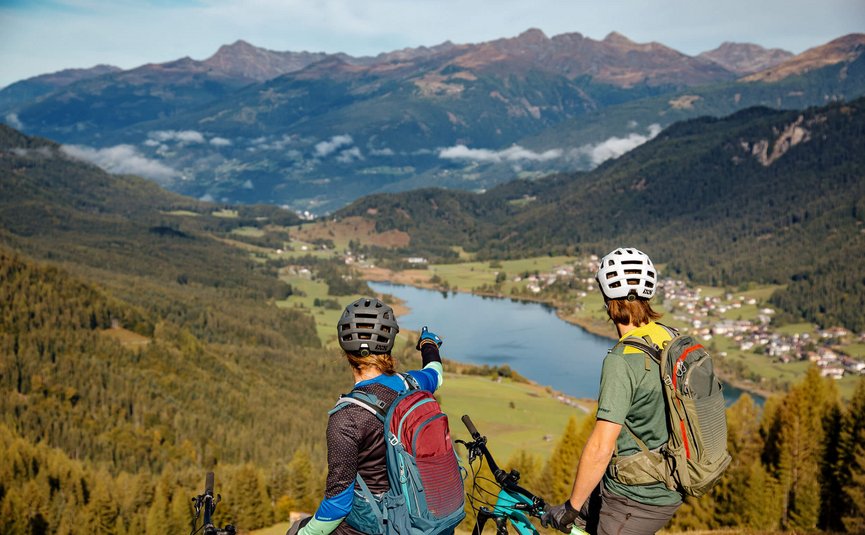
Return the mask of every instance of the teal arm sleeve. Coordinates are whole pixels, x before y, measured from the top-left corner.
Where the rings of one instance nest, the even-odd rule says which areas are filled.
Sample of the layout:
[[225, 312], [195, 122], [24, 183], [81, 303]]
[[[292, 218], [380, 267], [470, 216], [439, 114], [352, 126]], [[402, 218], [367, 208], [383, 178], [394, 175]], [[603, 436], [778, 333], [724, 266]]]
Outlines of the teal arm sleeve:
[[326, 521], [319, 520], [315, 518], [312, 518], [309, 523], [298, 532], [298, 535], [328, 535], [334, 531], [343, 520], [342, 518], [334, 520]]

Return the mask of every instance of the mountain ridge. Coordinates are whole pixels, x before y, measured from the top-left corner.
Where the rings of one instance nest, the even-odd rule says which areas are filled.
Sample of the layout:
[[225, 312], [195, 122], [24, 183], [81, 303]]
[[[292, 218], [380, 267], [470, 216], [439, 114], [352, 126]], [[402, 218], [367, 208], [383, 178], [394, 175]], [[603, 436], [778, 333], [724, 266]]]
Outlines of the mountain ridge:
[[[304, 56], [290, 67], [276, 67], [275, 53], [238, 41], [202, 62], [187, 58], [104, 75], [73, 83], [27, 103], [0, 109], [9, 123], [26, 132], [85, 147], [97, 162], [110, 159], [117, 146], [133, 150], [142, 173], [185, 195], [228, 202], [271, 203], [319, 213], [330, 212], [367, 193], [434, 185], [474, 190], [487, 189], [513, 178], [540, 177], [547, 173], [587, 169], [644, 141], [672, 122], [702, 115], [722, 116], [755, 104], [791, 109], [826, 103], [828, 99], [851, 99], [865, 93], [862, 54], [849, 61], [858, 48], [847, 47], [846, 63], [832, 65], [810, 62], [791, 76], [775, 81], [743, 82], [741, 75], [703, 57], [689, 57], [659, 43], [636, 43], [615, 31], [598, 41], [574, 32], [548, 37], [540, 30], [530, 29], [517, 36], [470, 45], [449, 43], [359, 58], [338, 54]], [[285, 68], [294, 69], [259, 83], [256, 79]]]
[[741, 75], [746, 75], [772, 68], [793, 57], [794, 53], [778, 48], [767, 49], [759, 45], [748, 43], [723, 42], [718, 48], [700, 53], [697, 57], [702, 57], [719, 64], [731, 71]]

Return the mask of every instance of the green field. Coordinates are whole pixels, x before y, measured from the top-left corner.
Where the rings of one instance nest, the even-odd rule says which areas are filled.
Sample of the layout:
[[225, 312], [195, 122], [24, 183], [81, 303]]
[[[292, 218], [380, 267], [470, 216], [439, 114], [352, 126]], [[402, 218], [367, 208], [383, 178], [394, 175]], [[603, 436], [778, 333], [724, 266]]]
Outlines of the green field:
[[546, 460], [571, 416], [577, 416], [581, 421], [586, 415], [586, 409], [590, 404], [581, 402], [581, 407], [570, 406], [554, 398], [553, 393], [544, 387], [519, 383], [503, 380], [499, 382], [486, 377], [448, 374], [443, 385], [438, 393], [444, 410], [448, 415], [453, 438], [468, 439], [469, 435], [460, 419], [464, 414], [468, 414], [480, 432], [488, 437], [490, 449], [497, 460], [502, 463], [506, 462], [516, 450], [523, 449]]
[[232, 229], [230, 233], [235, 235], [249, 237], [258, 238], [262, 237], [266, 235], [265, 231], [259, 228], [255, 227], [236, 227], [238, 228]]
[[558, 266], [573, 263], [577, 258], [564, 256], [549, 257], [545, 256], [516, 260], [507, 260], [496, 263], [484, 262], [470, 262], [454, 264], [436, 264], [429, 267], [430, 275], [436, 275], [447, 283], [449, 287], [463, 291], [469, 291], [482, 286], [495, 284], [496, 275], [502, 272], [507, 275], [507, 279], [502, 286], [502, 292], [508, 295], [513, 287], [524, 288], [527, 282], [513, 283], [512, 279], [527, 272], [531, 274], [536, 272], [545, 273]]

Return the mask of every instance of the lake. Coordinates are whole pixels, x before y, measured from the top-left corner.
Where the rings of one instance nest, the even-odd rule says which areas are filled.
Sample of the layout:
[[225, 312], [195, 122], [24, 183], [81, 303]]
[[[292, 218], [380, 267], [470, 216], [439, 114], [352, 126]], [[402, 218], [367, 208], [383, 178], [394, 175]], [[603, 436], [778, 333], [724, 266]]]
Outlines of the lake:
[[[471, 364], [497, 366], [505, 365], [531, 380], [574, 397], [597, 399], [602, 360], [614, 341], [590, 333], [557, 317], [553, 308], [543, 304], [500, 298], [483, 297], [466, 293], [448, 293], [380, 282], [373, 282], [368, 285], [376, 292], [392, 295], [402, 300], [411, 311], [397, 318], [401, 328], [418, 331], [425, 325], [445, 340], [441, 351], [443, 358]], [[729, 404], [739, 397], [742, 391], [725, 384], [725, 394]]]

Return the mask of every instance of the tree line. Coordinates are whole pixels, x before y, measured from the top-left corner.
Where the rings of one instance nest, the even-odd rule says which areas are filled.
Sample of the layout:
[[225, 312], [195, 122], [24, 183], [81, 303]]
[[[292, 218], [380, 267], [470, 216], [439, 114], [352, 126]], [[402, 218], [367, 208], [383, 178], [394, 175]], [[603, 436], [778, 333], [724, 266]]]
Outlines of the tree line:
[[[821, 378], [817, 368], [811, 368], [804, 379], [784, 395], [769, 398], [762, 409], [746, 394], [727, 409], [728, 431], [728, 447], [733, 460], [717, 486], [708, 494], [699, 498], [688, 497], [667, 526], [672, 531], [724, 529], [803, 532], [819, 530], [834, 532], [862, 533], [865, 528], [865, 377], [860, 381], [851, 402], [842, 404], [832, 380]], [[529, 489], [542, 489], [553, 503], [560, 503], [570, 496], [571, 486], [580, 455], [595, 421], [587, 417], [581, 426], [573, 417], [546, 464], [526, 452], [517, 452], [507, 465], [519, 470]]]

